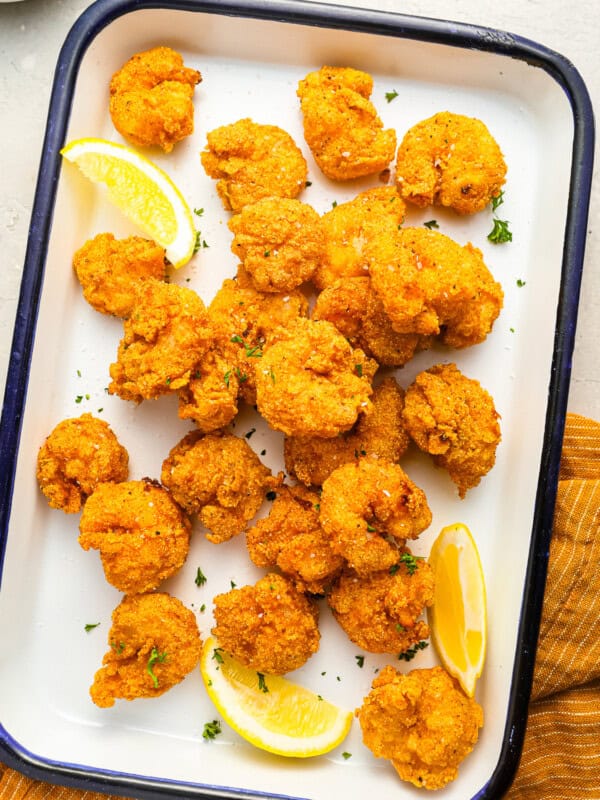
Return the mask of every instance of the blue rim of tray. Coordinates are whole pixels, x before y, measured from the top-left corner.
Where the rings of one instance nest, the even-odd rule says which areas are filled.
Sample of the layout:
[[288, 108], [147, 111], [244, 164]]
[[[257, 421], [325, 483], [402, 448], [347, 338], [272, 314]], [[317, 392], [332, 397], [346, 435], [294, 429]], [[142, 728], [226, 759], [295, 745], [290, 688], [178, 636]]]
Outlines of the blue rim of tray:
[[[17, 457], [40, 297], [61, 161], [60, 150], [64, 144], [79, 67], [89, 44], [108, 24], [125, 13], [145, 9], [164, 9], [217, 14], [375, 34], [494, 53], [523, 61], [546, 72], [563, 88], [572, 108], [574, 127], [570, 185], [547, 411], [531, 539], [503, 745], [493, 775], [471, 800], [489, 800], [501, 797], [509, 787], [517, 767], [524, 738], [544, 592], [566, 412], [584, 254], [593, 162], [594, 140], [594, 116], [586, 86], [576, 68], [561, 55], [533, 41], [502, 31], [461, 23], [296, 0], [122, 0], [97, 0], [76, 20], [61, 49], [55, 73], [27, 246], [0, 425], [0, 574], [3, 566]], [[46, 760], [26, 750], [0, 725], [0, 760], [31, 777], [69, 786], [156, 800], [167, 797], [231, 798], [235, 799], [289, 797], [227, 787], [182, 783]]]

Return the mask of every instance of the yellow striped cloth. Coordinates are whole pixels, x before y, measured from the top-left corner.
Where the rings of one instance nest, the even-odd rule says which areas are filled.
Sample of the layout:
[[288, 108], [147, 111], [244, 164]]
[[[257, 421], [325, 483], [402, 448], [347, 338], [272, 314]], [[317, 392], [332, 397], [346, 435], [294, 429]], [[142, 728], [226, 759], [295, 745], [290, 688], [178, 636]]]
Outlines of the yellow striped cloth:
[[[548, 577], [529, 717], [521, 763], [514, 782], [506, 797], [510, 800], [600, 800], [600, 424], [570, 413], [567, 418]], [[0, 799], [8, 800], [106, 800], [106, 795], [57, 787], [29, 779], [6, 767], [0, 779]]]

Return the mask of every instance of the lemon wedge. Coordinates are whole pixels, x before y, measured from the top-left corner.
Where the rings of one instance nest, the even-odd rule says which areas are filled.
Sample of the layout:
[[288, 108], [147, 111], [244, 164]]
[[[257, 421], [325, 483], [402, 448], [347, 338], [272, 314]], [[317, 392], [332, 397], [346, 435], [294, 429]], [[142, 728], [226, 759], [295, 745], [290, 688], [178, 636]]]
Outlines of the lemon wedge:
[[340, 709], [309, 690], [279, 676], [263, 675], [243, 666], [218, 647], [217, 640], [211, 637], [204, 644], [200, 666], [202, 675], [208, 694], [225, 721], [246, 740], [257, 747], [279, 755], [302, 758], [325, 754], [342, 742], [349, 732], [353, 716], [351, 712]]
[[195, 250], [196, 232], [191, 211], [180, 192], [167, 174], [152, 162], [129, 147], [98, 138], [85, 138], [70, 142], [60, 151], [64, 158], [77, 165], [85, 176], [95, 183], [106, 184], [109, 199], [149, 236], [166, 250], [167, 257], [174, 267], [179, 268], [189, 261]]
[[482, 672], [485, 659], [487, 638], [485, 581], [477, 546], [468, 528], [460, 522], [444, 528], [435, 541], [430, 552], [429, 562], [435, 576], [434, 603], [428, 610], [428, 618], [433, 643], [440, 659], [450, 674], [457, 679], [468, 696], [474, 696], [476, 682]]

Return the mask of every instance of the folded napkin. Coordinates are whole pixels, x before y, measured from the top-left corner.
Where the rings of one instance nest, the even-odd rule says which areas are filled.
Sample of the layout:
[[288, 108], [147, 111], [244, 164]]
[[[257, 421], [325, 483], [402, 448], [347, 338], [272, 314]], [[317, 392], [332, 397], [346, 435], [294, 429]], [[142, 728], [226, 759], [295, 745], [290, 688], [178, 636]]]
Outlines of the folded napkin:
[[[568, 414], [566, 424], [548, 575], [529, 716], [521, 763], [513, 785], [506, 796], [510, 800], [600, 800], [600, 424], [574, 414]], [[12, 800], [106, 800], [106, 794], [55, 787], [39, 781], [33, 781], [10, 769], [4, 767], [0, 781], [0, 799]]]

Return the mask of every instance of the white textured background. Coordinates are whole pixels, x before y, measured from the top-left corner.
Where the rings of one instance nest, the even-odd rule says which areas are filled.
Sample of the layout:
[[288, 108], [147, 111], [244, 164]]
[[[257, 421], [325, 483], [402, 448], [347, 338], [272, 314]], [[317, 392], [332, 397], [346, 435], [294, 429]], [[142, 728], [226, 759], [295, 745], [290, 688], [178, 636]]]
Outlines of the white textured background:
[[[32, 204], [54, 69], [60, 48], [71, 25], [89, 4], [81, 0], [27, 0], [10, 4], [0, 1], [0, 383], [1, 388], [4, 384]], [[595, 108], [600, 108], [600, 2], [594, 0], [496, 0], [426, 0], [332, 0], [339, 5], [353, 5], [471, 23], [502, 29], [537, 41], [561, 53], [575, 64], [587, 85]], [[570, 410], [600, 419], [600, 376], [597, 364], [600, 351], [597, 341], [597, 316], [600, 296], [600, 186], [597, 164], [590, 210], [587, 247], [569, 406]]]

